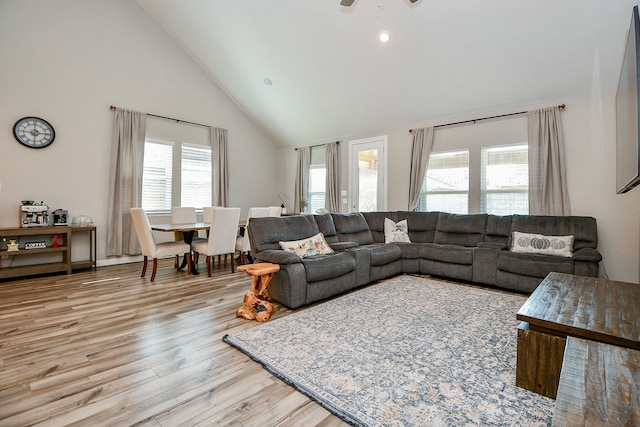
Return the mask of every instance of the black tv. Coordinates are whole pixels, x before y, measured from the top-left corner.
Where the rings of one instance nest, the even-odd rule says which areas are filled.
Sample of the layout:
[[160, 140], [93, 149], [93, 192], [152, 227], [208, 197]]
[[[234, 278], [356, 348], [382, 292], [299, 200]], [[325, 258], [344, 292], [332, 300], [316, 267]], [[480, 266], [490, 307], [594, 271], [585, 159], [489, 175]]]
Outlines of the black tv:
[[640, 109], [639, 105], [640, 99], [638, 91], [640, 87], [640, 21], [638, 7], [634, 5], [630, 27], [627, 38], [625, 53], [616, 96], [616, 192], [619, 194], [627, 192], [640, 184]]

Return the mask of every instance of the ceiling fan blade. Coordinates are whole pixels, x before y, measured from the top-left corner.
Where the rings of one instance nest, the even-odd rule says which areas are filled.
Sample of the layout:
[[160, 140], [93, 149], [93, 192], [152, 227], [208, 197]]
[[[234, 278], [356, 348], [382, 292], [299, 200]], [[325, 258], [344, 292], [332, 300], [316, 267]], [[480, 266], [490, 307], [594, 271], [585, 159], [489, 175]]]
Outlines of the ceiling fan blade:
[[340, 4], [343, 6], [345, 6], [350, 7], [354, 2], [354, 0], [341, 0]]

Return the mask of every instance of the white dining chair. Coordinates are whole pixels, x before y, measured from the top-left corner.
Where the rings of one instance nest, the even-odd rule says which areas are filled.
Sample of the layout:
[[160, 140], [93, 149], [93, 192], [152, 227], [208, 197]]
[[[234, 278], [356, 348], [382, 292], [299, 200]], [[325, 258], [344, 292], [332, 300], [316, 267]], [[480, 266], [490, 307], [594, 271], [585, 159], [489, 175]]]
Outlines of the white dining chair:
[[277, 217], [281, 216], [282, 208], [281, 206], [269, 206], [269, 212], [268, 216], [273, 217]]
[[240, 263], [245, 265], [250, 249], [250, 243], [248, 229], [248, 224], [251, 218], [261, 217], [265, 217], [269, 216], [269, 207], [253, 207], [248, 210], [246, 223], [244, 229], [244, 235], [237, 238], [236, 241], [236, 245], [235, 249], [240, 252]]
[[145, 211], [141, 208], [131, 208], [130, 212], [135, 230], [139, 241], [142, 253], [144, 257], [143, 266], [141, 277], [145, 277], [147, 268], [148, 258], [152, 258], [153, 262], [153, 267], [151, 277], [151, 281], [155, 280], [157, 269], [157, 261], [159, 257], [175, 256], [177, 265], [177, 259], [181, 253], [186, 255], [189, 274], [190, 272], [190, 248], [189, 244], [179, 241], [156, 243], [152, 233], [151, 226]]
[[203, 222], [208, 223], [210, 223], [212, 217], [213, 211], [215, 207], [212, 206], [202, 207], [203, 211]]
[[[196, 211], [194, 207], [171, 207], [171, 224], [190, 224], [198, 222], [197, 219]], [[206, 241], [206, 237], [198, 237], [197, 231], [193, 231], [190, 243], [192, 249], [194, 243], [198, 241]], [[184, 232], [175, 232], [174, 234], [175, 240], [184, 240]], [[197, 257], [193, 261], [198, 262]]]
[[235, 266], [234, 259], [236, 238], [240, 215], [240, 208], [234, 208], [214, 207], [212, 213], [209, 237], [206, 242], [196, 242], [193, 249], [195, 254], [202, 254], [206, 255], [206, 261], [209, 278], [211, 276], [212, 265], [214, 256], [218, 255], [218, 268], [220, 268], [220, 256], [225, 254], [225, 267], [227, 255], [231, 255], [231, 271], [235, 273]]

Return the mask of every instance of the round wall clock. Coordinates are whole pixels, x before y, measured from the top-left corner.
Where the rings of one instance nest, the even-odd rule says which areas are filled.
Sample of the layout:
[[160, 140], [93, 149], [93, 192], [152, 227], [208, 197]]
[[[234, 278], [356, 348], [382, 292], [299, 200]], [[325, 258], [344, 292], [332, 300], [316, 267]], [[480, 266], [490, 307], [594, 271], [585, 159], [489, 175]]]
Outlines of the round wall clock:
[[55, 131], [52, 125], [44, 119], [36, 117], [24, 117], [15, 122], [13, 129], [13, 134], [17, 141], [30, 148], [43, 148], [48, 146], [55, 140]]

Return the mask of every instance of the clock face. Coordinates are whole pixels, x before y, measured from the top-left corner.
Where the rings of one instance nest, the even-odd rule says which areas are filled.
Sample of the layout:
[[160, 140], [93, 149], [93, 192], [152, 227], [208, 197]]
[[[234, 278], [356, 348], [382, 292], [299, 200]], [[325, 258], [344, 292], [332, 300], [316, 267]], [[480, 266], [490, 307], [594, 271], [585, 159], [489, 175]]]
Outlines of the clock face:
[[53, 126], [44, 119], [36, 117], [25, 117], [18, 120], [14, 125], [13, 130], [14, 136], [19, 143], [31, 148], [43, 148], [48, 146], [55, 140], [55, 132]]

